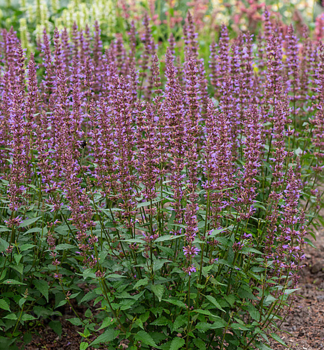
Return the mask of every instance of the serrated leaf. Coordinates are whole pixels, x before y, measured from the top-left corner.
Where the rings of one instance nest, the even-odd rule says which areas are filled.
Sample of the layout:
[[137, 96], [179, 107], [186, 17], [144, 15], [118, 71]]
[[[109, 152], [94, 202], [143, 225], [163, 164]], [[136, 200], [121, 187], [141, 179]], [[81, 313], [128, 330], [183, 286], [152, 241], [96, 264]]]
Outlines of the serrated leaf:
[[28, 321], [36, 319], [34, 316], [27, 314], [23, 314], [22, 319], [21, 317], [22, 321]]
[[164, 294], [164, 286], [162, 285], [152, 285], [151, 288], [152, 291], [156, 296], [158, 298], [159, 302], [161, 302], [163, 294]]
[[43, 231], [42, 228], [36, 227], [34, 228], [32, 228], [27, 231], [23, 233], [23, 235], [27, 235], [31, 233], [41, 233]]
[[146, 332], [142, 330], [143, 331], [139, 331], [135, 336], [135, 338], [137, 341], [141, 341], [144, 344], [154, 347], [159, 349], [160, 348], [155, 342], [151, 336], [151, 335]]
[[120, 331], [119, 330], [115, 330], [111, 328], [109, 329], [108, 329], [102, 334], [93, 341], [90, 345], [91, 346], [96, 345], [102, 343], [107, 343], [113, 341], [118, 335]]
[[41, 217], [40, 215], [39, 217], [27, 219], [21, 222], [22, 223], [18, 226], [21, 228], [28, 226], [38, 221]]
[[260, 313], [251, 303], [247, 309], [252, 319], [256, 321], [260, 321]]
[[34, 280], [34, 284], [37, 290], [44, 296], [48, 303], [49, 299], [49, 287], [46, 281], [42, 280]]
[[72, 324], [76, 326], [81, 326], [82, 324], [81, 320], [80, 319], [76, 317], [77, 318], [70, 318], [66, 320], [68, 321]]
[[164, 326], [169, 324], [170, 323], [170, 319], [169, 321], [165, 316], [162, 316], [160, 317], [151, 323], [149, 324], [151, 325]]
[[22, 252], [30, 249], [34, 247], [36, 245], [30, 244], [25, 244], [21, 246], [20, 247], [20, 251]]
[[2, 318], [12, 320], [17, 320], [18, 319], [16, 314], [14, 313], [10, 313], [12, 314], [7, 315], [4, 317]]
[[173, 327], [173, 331], [177, 330], [179, 328], [187, 323], [187, 316], [185, 315], [178, 315], [176, 319], [175, 320], [172, 325]]
[[276, 334], [275, 333], [271, 333], [270, 336], [279, 343], [284, 346], [287, 347], [287, 346], [283, 340]]
[[165, 263], [170, 261], [166, 260], [168, 259], [158, 259], [154, 261], [153, 264], [153, 271], [157, 271], [162, 268]]
[[185, 235], [176, 235], [178, 236], [172, 235], [165, 235], [158, 237], [154, 242], [156, 243], [161, 242], [168, 241], [180, 238], [184, 236]]
[[71, 250], [69, 249], [77, 248], [76, 246], [69, 244], [63, 243], [65, 244], [60, 244], [55, 247], [55, 250]]
[[170, 346], [170, 350], [177, 350], [181, 348], [185, 344], [185, 340], [182, 338], [177, 337], [173, 339]]
[[124, 276], [117, 274], [109, 274], [107, 277], [106, 275], [107, 279], [117, 279], [126, 278], [126, 276]]
[[9, 243], [1, 238], [0, 239], [0, 252], [2, 252], [7, 251], [5, 250], [9, 247]]
[[11, 311], [10, 310], [9, 304], [5, 301], [7, 300], [1, 299], [0, 302], [0, 308], [7, 311]]
[[67, 302], [67, 300], [61, 300], [58, 304], [58, 305], [54, 307], [57, 308], [58, 308], [65, 305]]
[[147, 278], [143, 278], [145, 279], [142, 279], [138, 281], [137, 282], [134, 286], [134, 287], [132, 288], [137, 289], [141, 286], [146, 286], [148, 284], [149, 280]]
[[18, 264], [20, 265], [10, 265], [11, 268], [15, 270], [20, 274], [22, 275], [23, 274], [23, 270], [24, 268], [23, 264]]
[[251, 247], [243, 247], [241, 251], [239, 251], [243, 254], [255, 253], [256, 254], [263, 255], [263, 253], [256, 249]]
[[169, 299], [163, 299], [163, 301], [167, 302], [172, 304], [183, 308], [187, 308], [186, 304], [183, 302], [179, 300]]
[[86, 350], [88, 348], [89, 344], [85, 342], [81, 342], [80, 345], [80, 350]]
[[285, 295], [288, 295], [295, 292], [296, 291], [301, 289], [299, 288], [295, 288], [297, 289], [286, 289], [284, 292]]
[[233, 323], [232, 325], [231, 323], [231, 328], [235, 330], [239, 330], [246, 331], [250, 329], [244, 325], [237, 323]]
[[224, 312], [225, 312], [225, 311], [217, 301], [215, 298], [209, 295], [207, 295], [206, 298], [207, 299], [218, 309]]
[[58, 335], [61, 336], [62, 332], [62, 325], [60, 321], [52, 321], [48, 323], [50, 324], [49, 325], [52, 330]]
[[201, 350], [205, 350], [206, 348], [205, 342], [203, 340], [199, 338], [195, 338], [194, 340], [193, 338], [193, 343], [196, 345], [197, 349]]
[[106, 328], [110, 326], [116, 322], [113, 318], [110, 317], [106, 317], [103, 321], [99, 329], [98, 330], [98, 331], [102, 329]]
[[79, 303], [80, 304], [84, 302], [90, 301], [91, 300], [97, 297], [98, 294], [94, 291], [91, 291], [89, 292], [84, 296], [83, 297]]
[[2, 282], [1, 283], [1, 284], [12, 285], [25, 285], [27, 284], [13, 279], [8, 279]]

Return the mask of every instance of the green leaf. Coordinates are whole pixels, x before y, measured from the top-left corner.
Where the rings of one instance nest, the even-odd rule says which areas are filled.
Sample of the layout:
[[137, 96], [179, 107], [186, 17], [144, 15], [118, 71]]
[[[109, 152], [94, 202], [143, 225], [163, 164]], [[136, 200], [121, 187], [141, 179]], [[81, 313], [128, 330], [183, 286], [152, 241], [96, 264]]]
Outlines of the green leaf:
[[62, 325], [60, 321], [51, 321], [49, 324], [50, 328], [57, 334], [60, 336], [61, 336], [62, 332]]
[[178, 236], [172, 235], [165, 235], [158, 237], [154, 242], [156, 243], [161, 242], [173, 240], [184, 236], [185, 235], [176, 235]]
[[21, 252], [28, 250], [34, 247], [36, 245], [30, 244], [25, 244], [21, 246], [20, 249]]
[[260, 312], [251, 304], [250, 304], [247, 309], [252, 319], [254, 319], [256, 321], [260, 321]]
[[220, 233], [226, 230], [230, 229], [230, 226], [229, 228], [215, 229], [210, 232], [209, 231], [208, 237], [214, 237]]
[[70, 250], [68, 249], [78, 248], [75, 246], [70, 244], [66, 244], [67, 243], [63, 244], [60, 244], [56, 246], [55, 250]]
[[23, 270], [24, 268], [23, 264], [18, 264], [20, 265], [10, 265], [11, 268], [15, 270], [20, 274], [22, 275], [23, 274]]
[[137, 289], [141, 286], [146, 286], [148, 284], [149, 280], [147, 278], [143, 278], [145, 279], [142, 279], [138, 281], [137, 282], [134, 286], [134, 287], [132, 288]]
[[93, 341], [90, 345], [91, 346], [96, 345], [102, 343], [107, 343], [113, 341], [118, 335], [120, 331], [119, 330], [115, 330], [111, 328], [109, 329], [108, 329], [102, 334]]
[[18, 319], [16, 314], [14, 313], [10, 313], [12, 314], [7, 315], [4, 317], [2, 318], [12, 320], [17, 320]]
[[27, 314], [23, 314], [22, 318], [20, 319], [23, 321], [30, 321], [36, 319], [34, 316]]
[[77, 318], [70, 318], [66, 320], [68, 321], [72, 324], [76, 326], [81, 326], [82, 324], [81, 320], [80, 319], [76, 317]]
[[156, 296], [158, 298], [159, 302], [161, 302], [163, 294], [164, 294], [164, 286], [162, 285], [152, 285], [151, 288], [152, 291]]
[[193, 343], [195, 344], [197, 349], [201, 350], [205, 350], [206, 348], [205, 342], [201, 339], [199, 338], [195, 338], [194, 340], [193, 338]]
[[85, 317], [89, 318], [93, 317], [93, 315], [90, 309], [88, 309], [86, 310], [84, 316], [85, 314]]
[[98, 330], [98, 331], [102, 329], [106, 328], [110, 326], [116, 322], [113, 318], [110, 317], [106, 317], [103, 321], [99, 329]]
[[219, 318], [214, 322], [212, 323], [203, 322], [199, 322], [195, 327], [203, 332], [207, 331], [205, 330], [214, 329], [225, 328], [227, 324], [223, 319]]
[[279, 343], [284, 346], [287, 347], [287, 346], [283, 340], [276, 334], [275, 333], [271, 333], [270, 336]]
[[89, 344], [85, 342], [81, 342], [80, 345], [80, 350], [84, 350], [88, 348]]
[[25, 303], [26, 302], [26, 298], [24, 297], [20, 298], [20, 299], [18, 303], [20, 308], [22, 308], [22, 307]]
[[225, 311], [217, 301], [215, 298], [209, 295], [207, 295], [206, 298], [207, 299], [218, 309], [224, 312], [225, 312]]
[[139, 331], [135, 336], [135, 338], [137, 341], [141, 341], [144, 344], [154, 347], [159, 349], [161, 347], [157, 346], [157, 345], [151, 336], [146, 332], [142, 330], [143, 331]]
[[231, 323], [231, 328], [235, 330], [239, 330], [246, 331], [250, 329], [244, 325], [237, 323], [233, 323], [232, 325]]
[[41, 233], [43, 231], [42, 228], [36, 227], [34, 228], [32, 228], [27, 231], [23, 233], [23, 235], [27, 235], [31, 233]]
[[34, 280], [34, 284], [37, 290], [44, 296], [48, 303], [49, 299], [49, 287], [47, 282], [43, 280]]
[[288, 295], [295, 292], [296, 291], [301, 289], [299, 288], [295, 289], [286, 289], [284, 292], [285, 295]]
[[173, 339], [170, 346], [170, 350], [177, 350], [181, 348], [185, 344], [185, 340], [182, 338], [177, 337]]
[[25, 285], [27, 284], [13, 279], [8, 279], [2, 282], [1, 283], [1, 284], [12, 285]]
[[27, 219], [22, 222], [21, 223], [19, 226], [21, 228], [28, 226], [38, 221], [41, 217], [40, 215], [39, 217], [28, 219]]
[[7, 311], [10, 311], [10, 308], [8, 303], [3, 299], [1, 299], [0, 302], [0, 308]]
[[157, 271], [162, 268], [165, 263], [170, 261], [166, 260], [168, 259], [158, 259], [154, 261], [153, 264], [153, 271]]
[[89, 292], [85, 295], [84, 296], [79, 303], [82, 304], [84, 302], [86, 302], [92, 300], [96, 298], [98, 294], [94, 291], [91, 291]]
[[9, 247], [9, 243], [1, 238], [0, 239], [0, 252], [2, 252], [7, 251], [5, 250]]
[[107, 279], [117, 279], [126, 278], [126, 276], [124, 276], [117, 274], [109, 274], [107, 277], [106, 275]]
[[172, 325], [173, 327], [173, 331], [177, 330], [179, 328], [187, 323], [187, 316], [185, 315], [178, 315], [176, 319], [175, 320]]
[[253, 253], [263, 255], [263, 253], [256, 249], [251, 247], [243, 247], [241, 251], [242, 254], [246, 254]]
[[186, 304], [183, 302], [179, 300], [169, 299], [163, 299], [163, 301], [167, 302], [172, 304], [183, 308], [187, 308]]
[[164, 326], [169, 324], [170, 322], [171, 321], [164, 316], [162, 316], [160, 317], [151, 323], [149, 324], [151, 325]]
[[274, 350], [266, 345], [267, 344], [257, 342], [256, 345], [257, 346], [259, 350]]
[[62, 300], [58, 303], [59, 304], [54, 307], [57, 308], [58, 308], [65, 305], [67, 302], [67, 300]]

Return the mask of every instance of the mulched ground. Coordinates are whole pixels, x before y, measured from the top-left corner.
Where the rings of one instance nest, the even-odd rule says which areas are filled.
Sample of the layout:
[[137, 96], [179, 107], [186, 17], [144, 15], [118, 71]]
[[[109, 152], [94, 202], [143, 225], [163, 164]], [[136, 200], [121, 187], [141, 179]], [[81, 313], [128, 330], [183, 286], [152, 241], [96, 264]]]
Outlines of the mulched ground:
[[[302, 271], [301, 275], [299, 297], [295, 304], [295, 307], [288, 313], [284, 322], [280, 327], [282, 331], [280, 335], [283, 340], [287, 344], [288, 348], [274, 343], [271, 344], [272, 349], [277, 350], [289, 349], [294, 350], [301, 350], [324, 349], [324, 229], [317, 233], [316, 249], [309, 247], [306, 252], [307, 261], [306, 266]], [[66, 349], [71, 350], [79, 350], [80, 342], [82, 342], [82, 337], [76, 332], [83, 330], [79, 327], [74, 326], [64, 319], [60, 321], [62, 325], [62, 334], [60, 338], [49, 326], [37, 329], [32, 340], [25, 348], [27, 350], [36, 350], [40, 349], [49, 350], [51, 349], [60, 350]], [[88, 347], [89, 350], [94, 348]]]
[[[308, 247], [306, 251], [306, 258], [307, 256], [306, 266], [302, 271], [300, 282], [301, 290], [297, 292], [300, 296], [291, 312], [287, 316], [285, 321], [280, 328], [284, 331], [280, 335], [289, 348], [287, 349], [301, 350], [324, 349], [324, 228], [317, 233], [316, 242], [317, 249]], [[287, 348], [281, 345], [272, 345], [274, 350], [282, 350]]]

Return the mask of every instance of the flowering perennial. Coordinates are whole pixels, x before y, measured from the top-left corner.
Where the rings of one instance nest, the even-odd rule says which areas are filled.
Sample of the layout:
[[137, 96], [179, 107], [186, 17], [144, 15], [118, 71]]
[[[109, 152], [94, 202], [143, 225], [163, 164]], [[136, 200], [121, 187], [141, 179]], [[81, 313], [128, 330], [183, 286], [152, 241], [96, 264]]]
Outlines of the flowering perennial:
[[[141, 343], [143, 348], [180, 349], [250, 349], [252, 345], [261, 348], [268, 328], [275, 327], [275, 321], [298, 283], [298, 272], [303, 263], [307, 228], [316, 221], [321, 204], [321, 195], [316, 186], [322, 180], [324, 135], [323, 102], [324, 80], [324, 47], [308, 38], [299, 43], [291, 26], [286, 34], [271, 25], [266, 11], [264, 35], [255, 40], [248, 32], [231, 41], [226, 27], [222, 26], [219, 43], [211, 45], [209, 64], [200, 59], [194, 20], [188, 15], [184, 32], [184, 62], [175, 57], [175, 40], [171, 35], [165, 56], [159, 58], [147, 15], [144, 19], [142, 36], [131, 26], [128, 41], [119, 37], [103, 52], [99, 26], [96, 22], [93, 36], [88, 27], [81, 31], [75, 23], [71, 36], [66, 30], [54, 30], [53, 43], [45, 28], [41, 42], [41, 58], [32, 55], [27, 59], [13, 30], [2, 32], [1, 42], [0, 167], [0, 197], [2, 204], [0, 219], [0, 264], [2, 285], [14, 280], [18, 286], [33, 282], [37, 289], [25, 301], [32, 304], [43, 296], [47, 301], [50, 293], [64, 293], [56, 305], [64, 305], [83, 291], [69, 280], [82, 276], [84, 282], [98, 285], [92, 294], [77, 300], [82, 303], [94, 299], [101, 311], [97, 319], [107, 336], [99, 338], [97, 344], [106, 339], [113, 350], [122, 344], [134, 350]], [[47, 277], [35, 270], [38, 265], [49, 266]], [[31, 255], [37, 256], [37, 265], [29, 263]], [[87, 331], [95, 332], [96, 328], [88, 322]], [[4, 294], [6, 304], [10, 303], [10, 295]], [[136, 41], [143, 45], [136, 49]]]

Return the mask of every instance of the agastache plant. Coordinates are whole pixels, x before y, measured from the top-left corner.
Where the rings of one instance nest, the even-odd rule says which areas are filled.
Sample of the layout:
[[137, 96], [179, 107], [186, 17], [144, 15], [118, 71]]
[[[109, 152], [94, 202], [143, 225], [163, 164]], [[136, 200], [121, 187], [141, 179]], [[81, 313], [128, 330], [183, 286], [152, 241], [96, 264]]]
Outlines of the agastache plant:
[[[290, 295], [298, 286], [299, 270], [303, 265], [305, 244], [310, 242], [307, 237], [317, 226], [323, 202], [320, 187], [323, 177], [324, 117], [323, 113], [324, 75], [323, 45], [306, 37], [298, 41], [292, 28], [275, 27], [266, 11], [264, 22], [265, 32], [256, 39], [248, 31], [232, 40], [225, 25], [221, 27], [219, 41], [211, 44], [209, 65], [201, 58], [194, 21], [190, 13], [185, 20], [184, 38], [170, 36], [166, 51], [154, 41], [149, 15], [144, 16], [141, 38], [136, 30], [141, 24], [133, 23], [123, 35], [117, 35], [104, 50], [100, 26], [80, 28], [75, 23], [71, 31], [54, 29], [52, 39], [45, 29], [39, 43], [42, 54], [26, 57], [13, 30], [2, 32], [1, 50], [0, 159], [0, 279], [3, 296], [1, 313], [6, 323], [6, 334], [14, 337], [20, 324], [45, 315], [39, 305], [51, 308], [50, 316], [67, 303], [76, 316], [69, 321], [84, 328], [84, 344], [89, 345], [90, 334], [99, 336], [91, 344], [110, 348], [149, 349], [261, 349], [268, 335], [278, 340], [273, 334], [279, 318], [293, 299]], [[74, 305], [73, 298], [90, 308], [84, 315]], [[10, 283], [16, 284], [9, 294]]]

